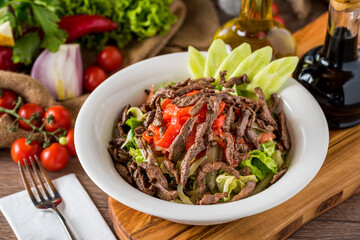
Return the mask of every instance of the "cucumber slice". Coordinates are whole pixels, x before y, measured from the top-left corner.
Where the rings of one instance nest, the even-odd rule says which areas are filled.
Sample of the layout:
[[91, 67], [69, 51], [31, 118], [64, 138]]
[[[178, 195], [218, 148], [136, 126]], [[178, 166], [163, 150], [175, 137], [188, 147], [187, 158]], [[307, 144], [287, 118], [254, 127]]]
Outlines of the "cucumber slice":
[[[261, 71], [264, 67], [270, 63], [272, 56], [272, 48], [268, 46], [257, 50], [243, 60], [230, 77], [240, 76], [246, 73], [249, 78], [249, 79], [251, 83], [253, 79], [257, 73]], [[238, 85], [239, 89], [244, 90], [246, 88], [246, 84], [244, 84], [239, 86]]]
[[225, 44], [222, 40], [218, 39], [217, 39], [215, 40], [214, 40], [209, 48], [208, 53], [205, 64], [205, 69], [204, 76], [207, 77], [215, 77], [215, 74], [217, 70], [221, 64], [227, 56], [227, 53]]
[[232, 51], [225, 59], [221, 64], [215, 74], [215, 83], [217, 84], [219, 81], [220, 77], [219, 75], [220, 71], [224, 71], [225, 70], [227, 71], [227, 75], [225, 77], [226, 82], [230, 77], [231, 75], [236, 69], [243, 60], [251, 54], [251, 48], [249, 44], [247, 43], [243, 43]]
[[279, 89], [287, 80], [296, 68], [298, 61], [298, 57], [287, 57], [279, 59], [272, 62], [263, 69], [258, 73], [256, 75], [251, 82], [251, 83], [246, 86], [247, 91], [252, 91], [256, 87], [261, 87], [264, 94], [266, 98], [270, 98], [271, 94], [279, 90]]
[[204, 77], [205, 64], [206, 58], [197, 50], [194, 47], [190, 46], [188, 47], [189, 59], [189, 67], [193, 78], [199, 78]]

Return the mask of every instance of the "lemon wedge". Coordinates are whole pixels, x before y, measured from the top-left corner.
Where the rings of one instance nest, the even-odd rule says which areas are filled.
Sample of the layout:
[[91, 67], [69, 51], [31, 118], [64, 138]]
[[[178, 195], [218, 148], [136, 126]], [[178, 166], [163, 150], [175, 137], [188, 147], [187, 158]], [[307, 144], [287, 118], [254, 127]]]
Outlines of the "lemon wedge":
[[9, 21], [6, 22], [0, 25], [0, 46], [14, 47], [14, 40], [11, 27]]

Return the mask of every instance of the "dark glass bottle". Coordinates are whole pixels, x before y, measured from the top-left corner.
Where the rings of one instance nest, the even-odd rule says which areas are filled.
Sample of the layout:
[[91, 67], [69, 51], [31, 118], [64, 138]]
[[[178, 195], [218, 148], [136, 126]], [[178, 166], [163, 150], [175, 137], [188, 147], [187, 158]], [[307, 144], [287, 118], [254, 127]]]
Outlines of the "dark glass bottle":
[[236, 47], [245, 42], [250, 44], [253, 51], [266, 46], [272, 46], [274, 58], [279, 58], [287, 56], [296, 55], [296, 45], [291, 33], [281, 24], [273, 20], [272, 15], [272, 0], [242, 0], [240, 13], [239, 17], [231, 20], [224, 24], [214, 35], [214, 39], [222, 39], [230, 49], [236, 48]]
[[328, 26], [324, 45], [310, 50], [300, 59], [298, 66], [293, 75], [301, 84], [307, 88], [320, 104], [326, 116], [330, 128], [344, 128], [353, 126], [360, 123], [360, 62], [358, 44], [358, 25], [359, 7], [360, 1], [342, 0], [331, 0], [329, 10]]

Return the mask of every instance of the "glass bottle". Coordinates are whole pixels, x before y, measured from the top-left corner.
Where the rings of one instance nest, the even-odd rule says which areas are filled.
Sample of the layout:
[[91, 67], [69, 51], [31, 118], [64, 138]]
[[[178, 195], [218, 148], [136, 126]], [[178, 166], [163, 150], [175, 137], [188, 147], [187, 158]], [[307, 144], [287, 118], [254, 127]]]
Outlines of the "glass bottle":
[[293, 76], [309, 90], [319, 103], [325, 114], [330, 128], [344, 128], [353, 126], [360, 123], [360, 62], [358, 44], [358, 24], [360, 0], [330, 0], [329, 13], [327, 31], [324, 45], [310, 50], [301, 58]]
[[296, 44], [290, 32], [280, 23], [272, 19], [272, 0], [242, 0], [240, 13], [239, 17], [231, 20], [224, 24], [215, 34], [214, 39], [222, 39], [230, 50], [245, 42], [249, 43], [253, 51], [266, 46], [270, 46], [273, 48], [274, 58], [279, 58], [287, 56], [296, 55]]

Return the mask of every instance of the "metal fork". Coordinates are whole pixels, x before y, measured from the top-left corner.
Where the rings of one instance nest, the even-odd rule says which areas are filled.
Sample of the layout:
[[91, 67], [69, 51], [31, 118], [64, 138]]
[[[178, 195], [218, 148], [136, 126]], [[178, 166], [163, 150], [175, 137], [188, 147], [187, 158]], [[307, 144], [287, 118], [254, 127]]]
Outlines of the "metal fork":
[[[35, 156], [36, 165], [32, 157], [29, 157], [30, 163], [31, 161], [31, 168], [25, 158], [23, 160], [27, 174], [30, 178], [39, 199], [37, 199], [32, 190], [28, 181], [22, 165], [19, 160], [18, 164], [22, 179], [26, 189], [32, 201], [36, 208], [43, 210], [49, 210], [57, 214], [63, 225], [66, 230], [68, 237], [73, 240], [77, 239], [71, 229], [67, 222], [60, 212], [58, 211], [57, 207], [62, 203], [62, 199], [46, 173], [44, 168], [39, 160], [37, 156]], [[44, 184], [44, 180], [48, 185], [52, 191], [51, 196]], [[37, 183], [35, 180], [33, 172], [34, 172], [37, 180]], [[42, 177], [40, 177], [39, 169], [40, 170]], [[36, 164], [38, 167], [37, 169]], [[40, 184], [40, 186], [37, 185]]]

